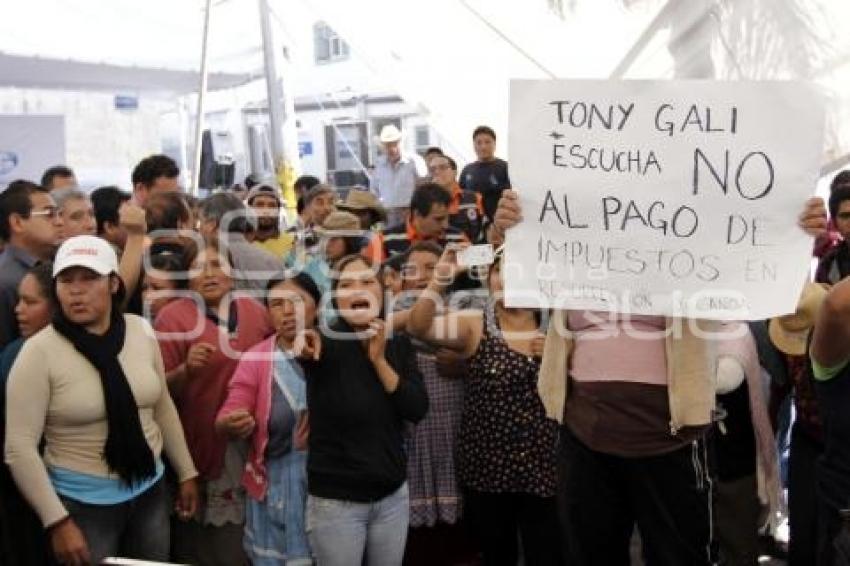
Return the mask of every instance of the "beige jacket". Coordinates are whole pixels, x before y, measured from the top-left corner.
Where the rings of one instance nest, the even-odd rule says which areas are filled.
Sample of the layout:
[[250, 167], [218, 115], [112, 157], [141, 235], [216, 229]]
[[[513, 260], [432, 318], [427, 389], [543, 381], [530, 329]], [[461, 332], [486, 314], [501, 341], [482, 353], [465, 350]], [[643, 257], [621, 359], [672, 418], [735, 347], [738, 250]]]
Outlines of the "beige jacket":
[[[54, 467], [104, 478], [116, 479], [103, 456], [103, 448], [109, 431], [101, 378], [96, 369], [60, 334], [50, 325], [26, 341], [11, 370], [7, 390], [7, 420], [5, 457], [17, 486], [47, 527], [69, 515], [50, 481], [48, 469]], [[169, 393], [159, 346], [149, 325], [143, 318], [125, 314], [126, 334], [123, 348], [118, 357], [138, 406], [143, 433], [156, 459], [165, 451], [181, 482], [197, 476], [185, 439], [179, 416]], [[43, 458], [39, 452], [39, 442], [43, 436], [46, 443]]]
[[[671, 429], [673, 433], [687, 426], [703, 426], [712, 423], [712, 413], [715, 407], [715, 376], [716, 366], [715, 341], [705, 339], [697, 334], [719, 332], [721, 323], [712, 321], [668, 318], [666, 344], [669, 398], [671, 417]], [[538, 392], [549, 418], [562, 422], [567, 394], [567, 378], [569, 367], [569, 360], [573, 345], [572, 334], [567, 325], [567, 310], [553, 311], [546, 339], [541, 367], [538, 380]]]

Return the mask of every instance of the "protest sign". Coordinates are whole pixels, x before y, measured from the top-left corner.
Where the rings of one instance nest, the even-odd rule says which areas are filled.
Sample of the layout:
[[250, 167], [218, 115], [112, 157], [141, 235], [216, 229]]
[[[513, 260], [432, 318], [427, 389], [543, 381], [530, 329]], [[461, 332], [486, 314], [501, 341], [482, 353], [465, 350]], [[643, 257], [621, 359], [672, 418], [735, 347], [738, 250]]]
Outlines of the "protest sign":
[[516, 80], [511, 83], [510, 132], [510, 175], [522, 207], [524, 221], [507, 233], [505, 264], [506, 305], [513, 306], [570, 308], [711, 319], [757, 319], [792, 312], [810, 267], [812, 240], [796, 224], [807, 198], [814, 193], [823, 145], [823, 105], [817, 93], [805, 84], [786, 82]]

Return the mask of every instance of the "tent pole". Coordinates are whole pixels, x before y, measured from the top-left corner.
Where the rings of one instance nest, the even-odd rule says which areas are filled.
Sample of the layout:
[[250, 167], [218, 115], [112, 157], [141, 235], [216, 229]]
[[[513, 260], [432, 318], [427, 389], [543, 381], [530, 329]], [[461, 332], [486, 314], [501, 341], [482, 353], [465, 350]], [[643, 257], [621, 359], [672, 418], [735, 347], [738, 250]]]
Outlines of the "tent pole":
[[850, 153], [846, 153], [822, 166], [819, 174], [820, 178], [829, 175], [850, 164]]
[[194, 155], [192, 182], [192, 194], [198, 197], [200, 186], [200, 173], [202, 153], [202, 143], [204, 119], [204, 105], [208, 82], [207, 64], [208, 60], [208, 47], [209, 27], [211, 11], [211, 4], [212, 0], [206, 0], [201, 56], [200, 81], [197, 104]]
[[283, 122], [282, 112], [282, 101], [275, 58], [274, 44], [270, 22], [268, 0], [258, 0], [264, 61], [264, 68], [267, 90], [268, 110], [270, 125], [270, 141], [275, 170], [277, 175], [278, 167], [284, 162]]
[[622, 79], [630, 68], [658, 31], [668, 24], [670, 15], [678, 3], [676, 0], [669, 0], [659, 11], [650, 23], [609, 76], [611, 79]]

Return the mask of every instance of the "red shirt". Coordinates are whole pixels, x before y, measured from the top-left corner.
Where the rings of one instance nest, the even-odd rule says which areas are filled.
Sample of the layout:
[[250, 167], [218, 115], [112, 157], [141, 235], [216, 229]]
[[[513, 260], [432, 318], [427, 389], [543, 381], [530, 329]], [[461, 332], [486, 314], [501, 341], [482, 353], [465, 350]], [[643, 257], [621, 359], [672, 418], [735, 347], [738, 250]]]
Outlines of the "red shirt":
[[216, 433], [214, 424], [217, 413], [226, 398], [228, 385], [235, 371], [241, 353], [256, 345], [274, 332], [268, 313], [262, 305], [253, 299], [244, 297], [236, 299], [236, 331], [230, 334], [203, 313], [191, 298], [178, 299], [163, 307], [154, 324], [167, 373], [186, 361], [190, 347], [198, 343], [208, 343], [216, 347], [204, 369], [188, 378], [181, 392], [174, 398], [192, 457], [202, 480], [218, 479], [222, 470], [227, 441]]

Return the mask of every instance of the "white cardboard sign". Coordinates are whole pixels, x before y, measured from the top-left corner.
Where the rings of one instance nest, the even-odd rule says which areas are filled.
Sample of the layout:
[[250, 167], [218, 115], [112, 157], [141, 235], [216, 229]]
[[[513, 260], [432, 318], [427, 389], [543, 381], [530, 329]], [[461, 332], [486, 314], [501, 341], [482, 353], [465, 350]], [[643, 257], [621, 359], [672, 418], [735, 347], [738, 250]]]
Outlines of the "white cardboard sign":
[[516, 80], [511, 83], [510, 124], [510, 172], [513, 186], [519, 192], [524, 221], [507, 233], [504, 274], [507, 305], [511, 306], [567, 308], [712, 319], [759, 319], [793, 312], [811, 261], [812, 240], [796, 224], [807, 198], [814, 193], [823, 145], [823, 102], [812, 88], [800, 83], [772, 82], [545, 80]]

